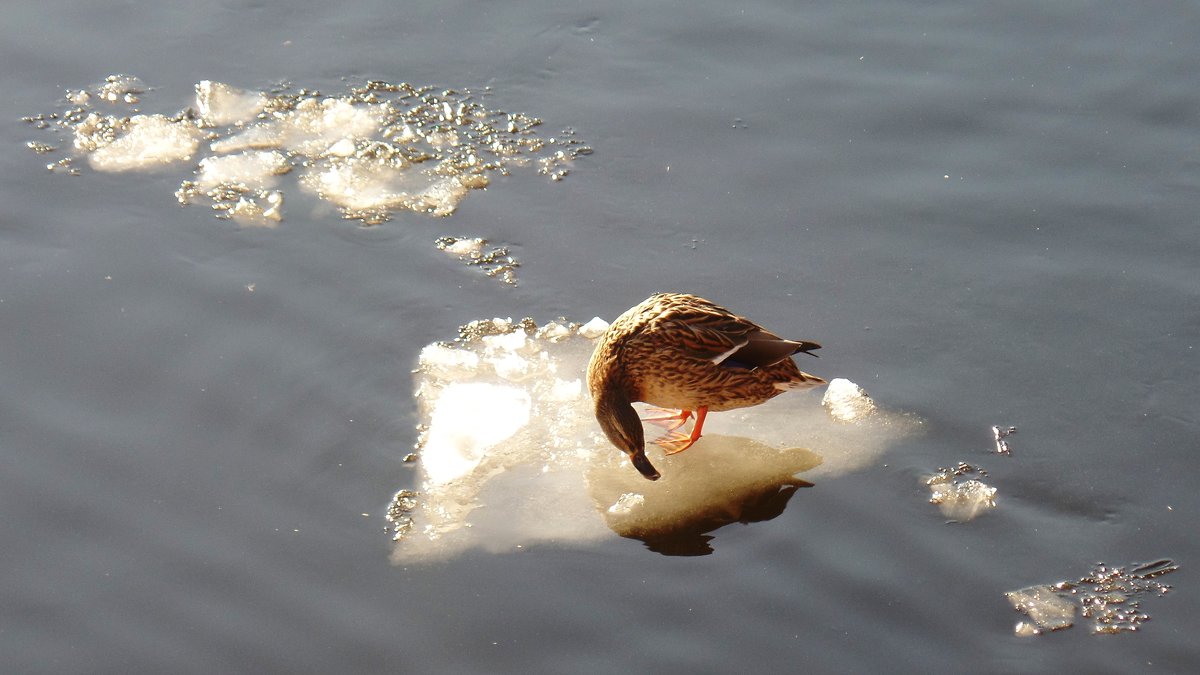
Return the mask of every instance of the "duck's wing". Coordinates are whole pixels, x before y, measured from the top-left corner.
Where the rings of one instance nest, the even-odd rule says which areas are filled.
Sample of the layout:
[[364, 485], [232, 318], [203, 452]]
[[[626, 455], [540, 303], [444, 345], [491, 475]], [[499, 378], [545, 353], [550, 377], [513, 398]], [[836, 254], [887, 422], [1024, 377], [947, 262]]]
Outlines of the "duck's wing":
[[748, 337], [757, 327], [745, 320], [738, 321], [736, 317], [723, 317], [715, 313], [695, 308], [678, 309], [657, 321], [651, 332], [663, 347], [678, 350], [691, 357], [711, 361], [718, 365], [749, 343]]
[[814, 342], [789, 340], [781, 338], [751, 321], [710, 302], [693, 296], [676, 295], [671, 297], [670, 307], [656, 323], [654, 332], [664, 343], [668, 343], [692, 356], [730, 367], [753, 369], [777, 363], [795, 353], [819, 349], [820, 345]]
[[819, 349], [820, 345], [814, 342], [806, 341], [796, 341], [784, 339], [765, 330], [759, 329], [748, 334], [746, 344], [730, 355], [729, 360], [753, 368], [771, 365], [800, 352], [809, 353], [813, 350]]
[[720, 322], [710, 317], [704, 322], [679, 322], [675, 331], [680, 347], [692, 355], [728, 367], [752, 369], [772, 365], [799, 352], [809, 353], [820, 348], [819, 344], [809, 341], [797, 341], [784, 339], [740, 317], [728, 317]]

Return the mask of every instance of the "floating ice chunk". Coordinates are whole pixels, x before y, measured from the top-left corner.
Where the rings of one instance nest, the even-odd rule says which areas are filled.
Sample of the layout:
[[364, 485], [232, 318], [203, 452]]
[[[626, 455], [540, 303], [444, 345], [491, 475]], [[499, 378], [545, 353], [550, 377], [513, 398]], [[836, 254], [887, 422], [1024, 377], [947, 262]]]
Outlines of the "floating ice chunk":
[[822, 399], [822, 404], [833, 418], [844, 421], [849, 421], [867, 417], [875, 411], [875, 404], [862, 388], [849, 380], [842, 378], [834, 378], [829, 383]]
[[291, 164], [282, 153], [275, 151], [254, 151], [228, 155], [207, 157], [200, 162], [196, 183], [201, 190], [210, 190], [222, 185], [234, 184], [255, 190], [263, 190], [274, 187], [277, 183], [277, 177], [291, 171]]
[[511, 332], [501, 334], [484, 336], [481, 340], [486, 349], [502, 352], [515, 352], [524, 350], [530, 343], [528, 336], [521, 330], [516, 330]]
[[75, 106], [86, 106], [90, 104], [91, 94], [85, 90], [76, 90], [67, 92], [66, 99]]
[[1034, 622], [1034, 627], [1023, 621], [1018, 623], [1013, 630], [1017, 636], [1037, 635], [1044, 631], [1052, 631], [1071, 627], [1074, 623], [1076, 603], [1050, 585], [1039, 585], [1005, 593], [1006, 597], [1016, 610], [1026, 613]]
[[476, 258], [482, 256], [483, 247], [486, 242], [481, 238], [464, 238], [457, 239], [447, 245], [442, 249], [448, 253], [459, 256], [461, 258]]
[[333, 145], [344, 139], [370, 138], [379, 132], [385, 115], [382, 107], [377, 105], [357, 105], [350, 101], [339, 98], [305, 99], [279, 121], [283, 131], [283, 141], [287, 149], [310, 156], [320, 155]]
[[273, 228], [277, 227], [282, 218], [283, 193], [275, 190], [262, 193], [261, 200], [266, 203], [265, 207], [260, 203], [259, 199], [240, 197], [225, 210], [228, 216], [243, 226], [252, 227]]
[[604, 334], [609, 327], [609, 323], [599, 317], [595, 317], [579, 327], [579, 334], [583, 337], [590, 339], [594, 339]]
[[607, 509], [607, 513], [616, 516], [623, 516], [628, 515], [638, 507], [645, 504], [645, 496], [641, 494], [632, 492], [624, 493]]
[[315, 164], [302, 178], [302, 184], [322, 198], [333, 202], [342, 208], [356, 210], [406, 208], [411, 192], [417, 192], [429, 186], [429, 179], [416, 171], [408, 171], [390, 162], [367, 159], [346, 158]]
[[459, 138], [457, 133], [453, 131], [435, 131], [428, 134], [426, 137], [427, 142], [432, 146], [439, 149], [450, 146], [454, 146], [459, 144]]
[[429, 432], [422, 449], [422, 467], [429, 484], [440, 485], [465, 477], [477, 468], [484, 459], [488, 450], [509, 438], [528, 422], [531, 408], [531, 400], [527, 392], [518, 388], [482, 383], [453, 383], [442, 390], [431, 416]]
[[953, 468], [940, 468], [933, 474], [927, 477], [925, 481], [931, 492], [930, 503], [937, 505], [945, 517], [962, 522], [971, 520], [996, 506], [995, 497], [997, 490], [974, 478], [964, 478], [968, 476], [986, 476], [987, 472], [980, 468], [964, 462]]
[[303, 185], [320, 196], [350, 211], [405, 209], [440, 216], [451, 215], [468, 191], [456, 177], [437, 177], [390, 159], [378, 159], [367, 157], [333, 158], [313, 166], [302, 178]]
[[345, 157], [349, 157], [355, 154], [356, 150], [356, 144], [351, 138], [342, 138], [331, 145], [323, 154], [324, 156]]
[[139, 100], [139, 96], [146, 91], [146, 86], [137, 76], [123, 75], [111, 75], [106, 78], [105, 83], [98, 89], [97, 94], [100, 99], [113, 103], [136, 104]]
[[259, 92], [251, 92], [222, 83], [202, 79], [195, 87], [197, 109], [204, 124], [220, 126], [243, 123], [253, 120], [261, 113], [268, 103], [266, 96]]
[[996, 506], [995, 497], [997, 489], [975, 479], [969, 479], [961, 482], [954, 481], [936, 482], [928, 483], [932, 494], [929, 502], [938, 505], [943, 515], [948, 518], [962, 522], [971, 520]]
[[94, 152], [98, 148], [110, 144], [116, 137], [125, 132], [128, 128], [130, 121], [113, 116], [90, 112], [72, 128], [73, 138], [73, 143], [76, 149], [88, 153]]
[[468, 192], [468, 189], [461, 180], [455, 177], [444, 177], [432, 183], [423, 191], [416, 195], [409, 206], [411, 210], [428, 213], [435, 216], [443, 217], [452, 214]]
[[528, 378], [532, 373], [532, 364], [526, 359], [515, 353], [510, 352], [498, 355], [492, 361], [495, 372], [500, 377], [508, 381], [519, 382]]
[[174, 122], [162, 115], [141, 115], [130, 118], [128, 129], [110, 143], [97, 147], [88, 158], [91, 166], [98, 171], [118, 172], [149, 169], [160, 165], [189, 159], [197, 149], [199, 142], [199, 131], [192, 125], [181, 122]]
[[537, 337], [540, 339], [552, 342], [556, 342], [570, 337], [571, 332], [568, 327], [556, 322], [550, 322], [538, 330]]

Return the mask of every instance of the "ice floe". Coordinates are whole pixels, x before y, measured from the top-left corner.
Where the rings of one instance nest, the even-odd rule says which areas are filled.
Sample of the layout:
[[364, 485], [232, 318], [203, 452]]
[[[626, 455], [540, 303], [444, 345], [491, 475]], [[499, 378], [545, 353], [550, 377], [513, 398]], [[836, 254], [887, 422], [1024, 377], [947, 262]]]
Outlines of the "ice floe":
[[[646, 481], [604, 437], [594, 419], [585, 382], [586, 363], [607, 322], [597, 318], [582, 324], [561, 320], [538, 325], [531, 320], [486, 319], [463, 326], [459, 340], [428, 345], [420, 355], [415, 391], [422, 411], [416, 486], [398, 493], [389, 515], [396, 538], [394, 561], [404, 564], [450, 557], [470, 549], [511, 552], [538, 542], [577, 546], [617, 535], [640, 539], [655, 551], [699, 555], [711, 551], [712, 531], [728, 523], [766, 520], [779, 515], [800, 488], [875, 463], [891, 444], [918, 431], [920, 420], [864, 403], [865, 393], [851, 383], [837, 386], [824, 408], [813, 393], [786, 393], [761, 406], [709, 415], [702, 440], [685, 452], [665, 457], [653, 444], [648, 449], [663, 476], [658, 482]], [[650, 439], [660, 430], [648, 426]]]

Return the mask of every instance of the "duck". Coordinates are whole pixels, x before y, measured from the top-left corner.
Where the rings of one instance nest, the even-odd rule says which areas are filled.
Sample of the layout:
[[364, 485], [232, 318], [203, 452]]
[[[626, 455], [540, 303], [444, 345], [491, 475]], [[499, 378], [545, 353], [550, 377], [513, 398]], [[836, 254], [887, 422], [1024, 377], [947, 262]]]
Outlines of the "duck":
[[[597, 421], [608, 440], [627, 455], [634, 467], [648, 480], [657, 480], [661, 476], [646, 456], [643, 420], [667, 425], [667, 434], [656, 441], [669, 455], [684, 451], [700, 440], [707, 413], [758, 405], [786, 391], [803, 390], [827, 384], [824, 379], [801, 371], [791, 357], [798, 353], [811, 354], [821, 346], [813, 341], [784, 339], [757, 324], [701, 297], [684, 293], [656, 293], [618, 316], [599, 338], [588, 365], [587, 380]], [[644, 401], [666, 415], [641, 419], [631, 404]], [[694, 415], [691, 433], [678, 431]]]

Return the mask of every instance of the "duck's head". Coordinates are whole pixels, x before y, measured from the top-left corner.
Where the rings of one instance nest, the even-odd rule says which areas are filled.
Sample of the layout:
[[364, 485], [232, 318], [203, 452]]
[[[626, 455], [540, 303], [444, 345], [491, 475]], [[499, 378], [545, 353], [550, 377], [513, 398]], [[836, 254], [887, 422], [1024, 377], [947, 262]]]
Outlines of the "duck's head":
[[644, 433], [641, 420], [625, 395], [617, 390], [610, 389], [599, 393], [595, 398], [595, 415], [607, 438], [618, 448], [627, 454], [634, 467], [645, 477], [650, 480], [656, 480], [661, 476], [645, 455]]

